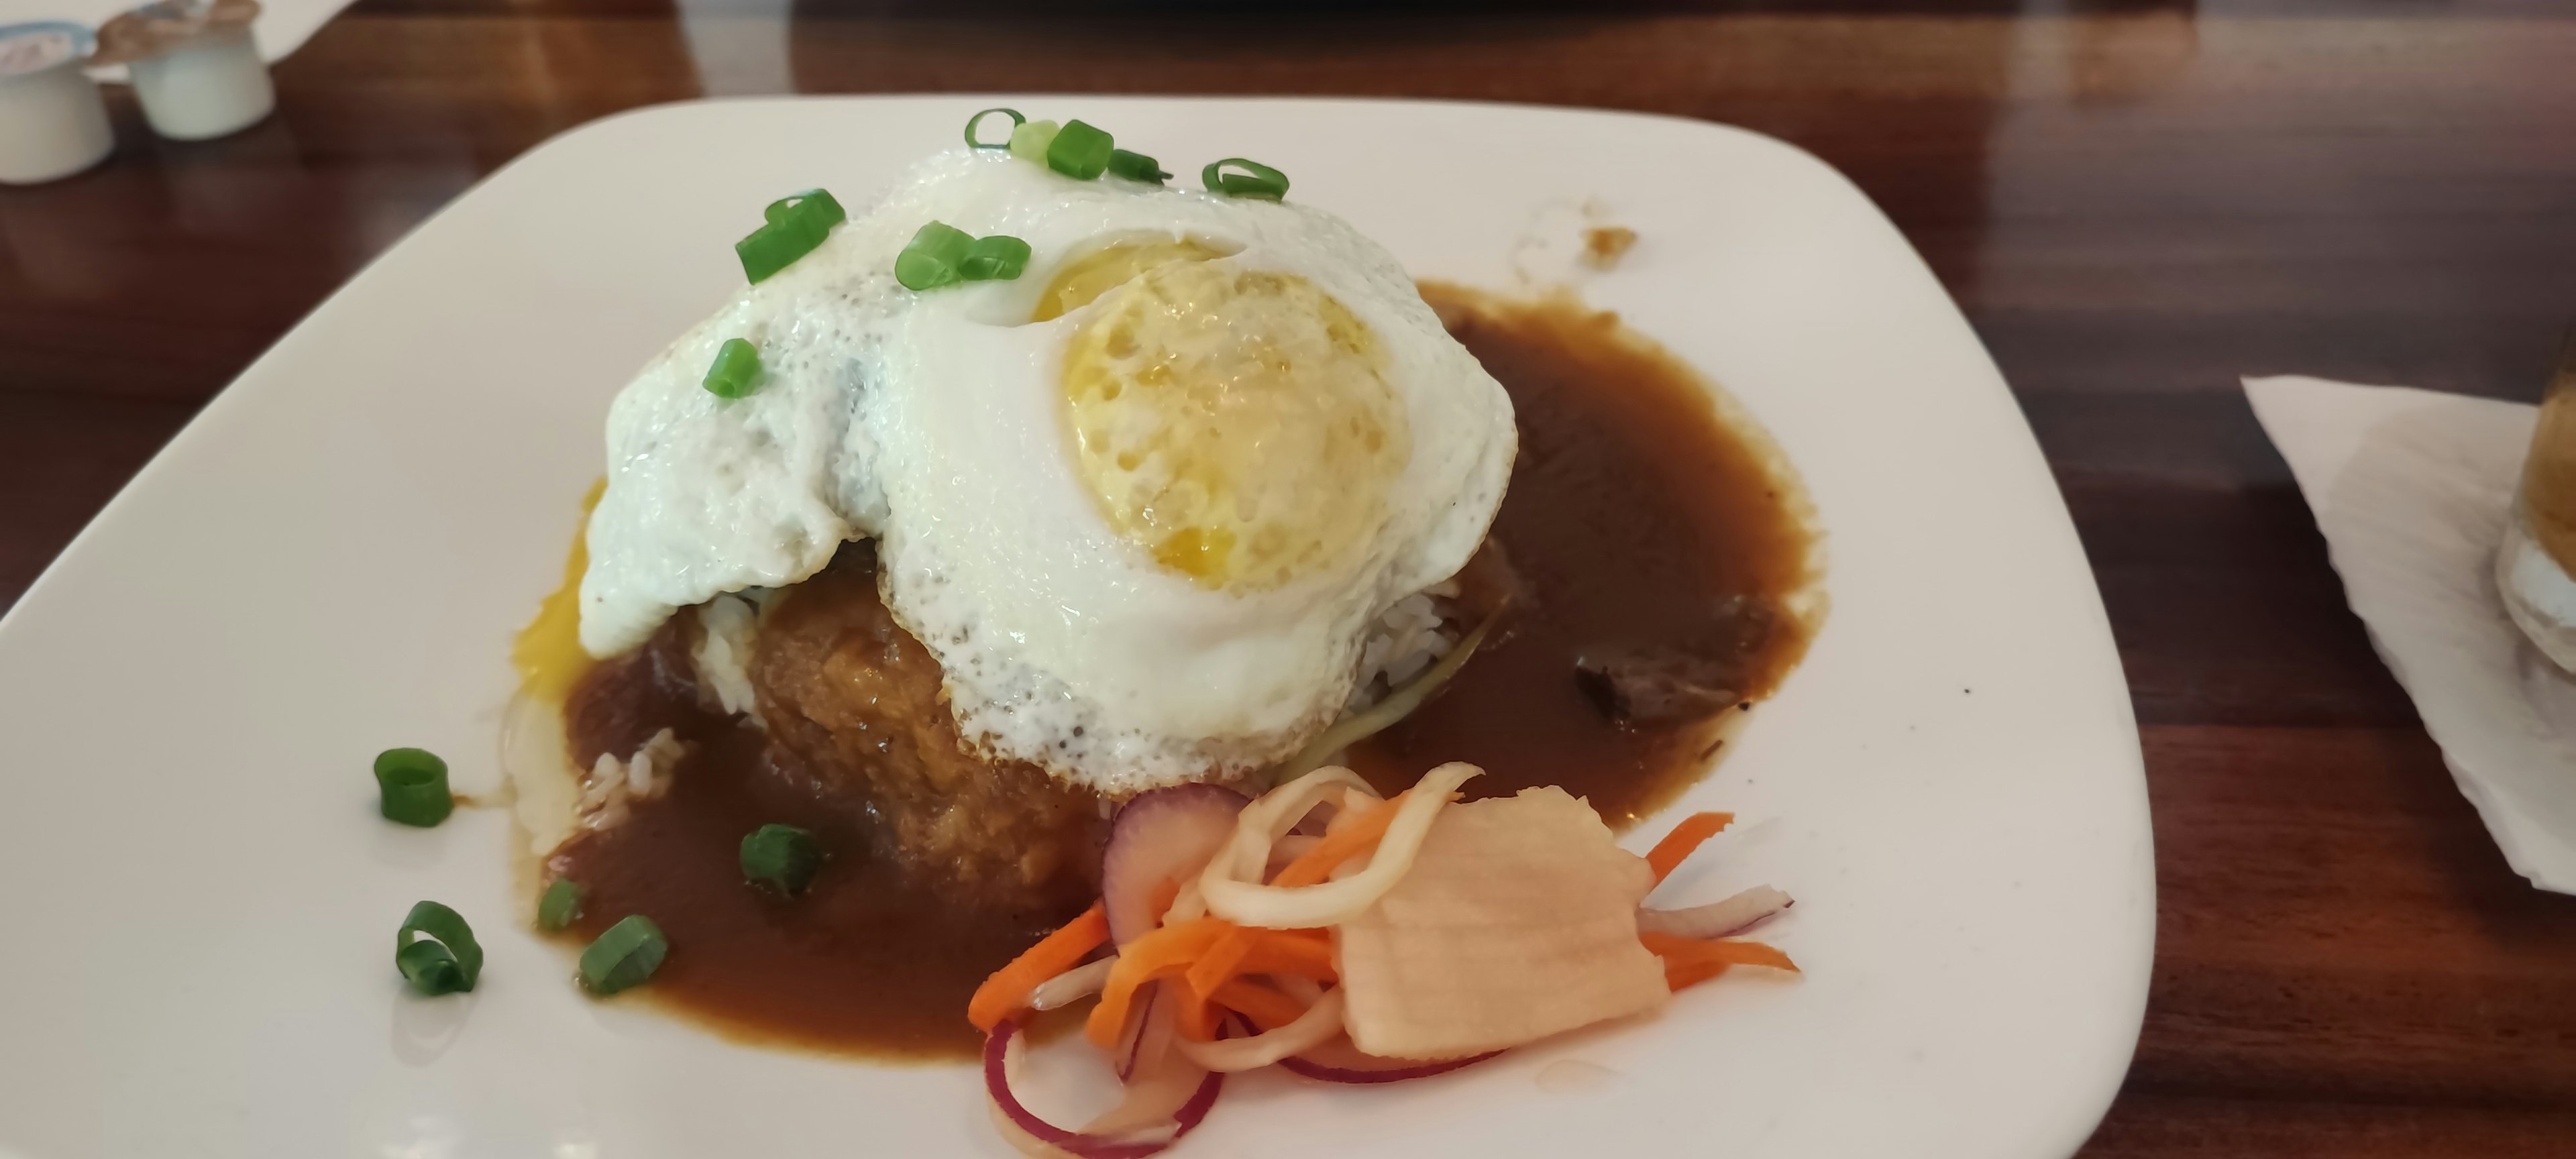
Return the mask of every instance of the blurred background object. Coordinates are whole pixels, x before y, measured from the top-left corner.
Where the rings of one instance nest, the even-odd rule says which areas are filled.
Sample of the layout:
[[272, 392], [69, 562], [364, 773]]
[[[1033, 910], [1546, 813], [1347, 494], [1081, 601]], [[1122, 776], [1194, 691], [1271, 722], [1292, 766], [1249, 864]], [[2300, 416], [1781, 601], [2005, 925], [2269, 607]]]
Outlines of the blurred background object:
[[62, 22], [35, 22], [0, 26], [0, 184], [35, 184], [78, 173], [104, 159], [114, 145], [104, 99], [83, 68], [95, 45], [90, 32], [79, 25]]
[[159, 0], [115, 16], [99, 29], [99, 49], [92, 61], [99, 65], [126, 65], [135, 97], [153, 131], [173, 140], [201, 140], [232, 134], [264, 118], [274, 106], [274, 91], [251, 26], [261, 9], [256, 0]]
[[2576, 566], [2576, 325], [2569, 326], [2562, 340], [2557, 366], [2544, 395], [2503, 545], [2495, 565], [2496, 580], [2506, 611], [2537, 648], [2562, 669], [2576, 671], [2576, 581], [2569, 574]]

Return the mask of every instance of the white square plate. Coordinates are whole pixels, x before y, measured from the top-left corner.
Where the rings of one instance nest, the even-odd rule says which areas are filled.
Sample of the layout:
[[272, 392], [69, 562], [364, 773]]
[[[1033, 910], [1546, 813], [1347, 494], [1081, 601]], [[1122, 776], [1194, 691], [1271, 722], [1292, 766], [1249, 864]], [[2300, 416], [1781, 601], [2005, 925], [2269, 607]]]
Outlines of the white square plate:
[[[1678, 884], [1700, 899], [1767, 879], [1802, 901], [1769, 935], [1808, 968], [1799, 980], [1733, 979], [1682, 994], [1661, 1017], [1538, 1047], [1438, 1080], [1376, 1090], [1329, 1089], [1274, 1075], [1238, 1082], [1181, 1156], [1691, 1154], [2019, 1159], [2071, 1153], [2108, 1105], [2133, 1047], [2149, 975], [2154, 889], [2141, 759], [2123, 678], [2084, 556], [2033, 440], [1989, 357], [1918, 257], [1865, 197], [1824, 163], [1773, 140], [1708, 124], [1621, 114], [1450, 104], [1053, 98], [763, 100], [664, 107], [584, 126], [515, 160], [384, 255], [255, 363], [135, 480], [0, 625], [0, 1152], [32, 1157], [1006, 1155], [967, 1067], [889, 1067], [738, 1046], [638, 1005], [585, 1001], [558, 950], [515, 926], [503, 814], [470, 809], [434, 831], [377, 822], [367, 761], [382, 747], [419, 744], [450, 756], [460, 790], [491, 786], [509, 638], [557, 578], [581, 491], [600, 470], [603, 407], [643, 361], [738, 284], [731, 240], [780, 192], [823, 184], [856, 201], [990, 104], [1089, 118], [1166, 156], [1255, 155], [1293, 174], [1297, 198], [1345, 215], [1424, 275], [1497, 288], [1533, 215], [1593, 197], [1644, 240], [1586, 292], [1736, 392], [1802, 471], [1826, 525], [1831, 613], [1804, 663], [1679, 809], [1727, 807], [1747, 820]], [[473, 918], [490, 956], [480, 990], [464, 999], [409, 999], [390, 964], [394, 926], [424, 896]]]

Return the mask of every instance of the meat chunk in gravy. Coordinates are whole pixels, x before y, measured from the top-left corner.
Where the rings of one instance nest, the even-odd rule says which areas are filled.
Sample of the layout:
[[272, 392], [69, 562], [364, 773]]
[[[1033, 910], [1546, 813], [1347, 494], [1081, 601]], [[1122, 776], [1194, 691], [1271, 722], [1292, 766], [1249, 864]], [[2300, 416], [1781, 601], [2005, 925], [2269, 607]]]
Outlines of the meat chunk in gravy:
[[1096, 893], [1100, 846], [1107, 830], [1098, 798], [1026, 764], [993, 764], [961, 751], [936, 659], [896, 622], [879, 597], [872, 549], [853, 543], [823, 572], [781, 593], [766, 615], [748, 669], [781, 771], [813, 780], [818, 790], [862, 801], [876, 823], [880, 855], [900, 860], [918, 883], [964, 904], [1020, 910], [1058, 908]]

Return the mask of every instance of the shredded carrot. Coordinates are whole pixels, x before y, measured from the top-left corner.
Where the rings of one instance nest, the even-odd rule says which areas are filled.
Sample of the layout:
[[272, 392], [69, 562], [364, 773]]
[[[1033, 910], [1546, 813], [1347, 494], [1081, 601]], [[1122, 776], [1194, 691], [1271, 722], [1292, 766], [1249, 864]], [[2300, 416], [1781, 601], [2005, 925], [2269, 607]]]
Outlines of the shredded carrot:
[[1167, 988], [1165, 998], [1176, 1002], [1175, 1013], [1175, 1029], [1180, 1035], [1193, 1041], [1204, 1042], [1213, 1040], [1216, 1036], [1219, 1010], [1207, 1000], [1184, 986]]
[[1718, 812], [1701, 812], [1684, 819], [1645, 855], [1656, 882], [1660, 883], [1706, 840], [1726, 828], [1733, 820], [1733, 814]]
[[1086, 1021], [1085, 1036], [1102, 1047], [1112, 1047], [1125, 1023], [1137, 989], [1150, 980], [1182, 974], [1218, 940], [1237, 927], [1221, 919], [1208, 917], [1167, 925], [1139, 937], [1124, 946], [1106, 983], [1100, 1001]]
[[1320, 981], [1330, 981], [1339, 978], [1333, 959], [1333, 946], [1329, 933], [1321, 930], [1285, 930], [1251, 929], [1244, 932], [1253, 943], [1236, 969], [1235, 974], [1277, 974], [1298, 976]]
[[1676, 991], [1717, 976], [1733, 965], [1757, 965], [1798, 973], [1798, 968], [1788, 956], [1771, 946], [1758, 942], [1698, 939], [1660, 932], [1640, 932], [1639, 939], [1646, 948], [1663, 959], [1669, 988]]
[[1304, 1015], [1306, 1007], [1295, 999], [1273, 987], [1244, 979], [1236, 979], [1218, 988], [1211, 996], [1211, 1001], [1216, 1005], [1243, 1015], [1264, 1032], [1285, 1025]]
[[1189, 988], [1199, 997], [1211, 996], [1223, 982], [1241, 972], [1242, 963], [1250, 955], [1255, 941], [1248, 931], [1236, 929], [1228, 932], [1212, 944], [1204, 955], [1190, 966], [1185, 975]]
[[1372, 848], [1383, 838], [1401, 804], [1410, 794], [1409, 790], [1354, 818], [1347, 827], [1327, 835], [1281, 870], [1268, 884], [1283, 888], [1310, 886], [1324, 882], [1337, 867]]
[[1078, 917], [1052, 933], [991, 976], [972, 994], [968, 1009], [969, 1022], [987, 1032], [1000, 1021], [1023, 1008], [1036, 986], [1080, 964], [1084, 958], [1108, 939], [1108, 927], [1103, 905], [1097, 902]]

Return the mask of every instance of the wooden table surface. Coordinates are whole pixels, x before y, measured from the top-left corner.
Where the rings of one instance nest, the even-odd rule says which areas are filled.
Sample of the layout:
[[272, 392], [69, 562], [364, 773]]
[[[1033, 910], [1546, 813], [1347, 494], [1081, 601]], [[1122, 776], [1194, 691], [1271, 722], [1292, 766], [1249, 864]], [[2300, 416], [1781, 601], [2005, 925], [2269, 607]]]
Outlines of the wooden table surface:
[[2001, 363], [2053, 464], [2095, 566], [2128, 671], [2152, 784], [2161, 913], [2150, 1009], [2127, 1085], [2087, 1156], [2576, 1156], [2576, 899], [2536, 892], [2506, 867], [2345, 603], [2310, 517], [2236, 386], [2239, 374], [2290, 372], [2533, 399], [2576, 300], [2576, 3], [2236, 0], [2146, 4], [1865, 2], [1555, 6], [1471, 17], [1318, 15], [1289, 6], [1183, 23], [1029, 3], [844, 6], [798, 0], [362, 0], [277, 68], [278, 115], [243, 136], [205, 144], [158, 142], [118, 96], [119, 154], [102, 170], [48, 187], [0, 191], [0, 602], [8, 601], [211, 394], [360, 266], [478, 178], [551, 135], [618, 109], [709, 94], [953, 90], [1292, 92], [1507, 100], [1660, 111], [1743, 125], [1803, 145], [1855, 178], [1922, 250]]

